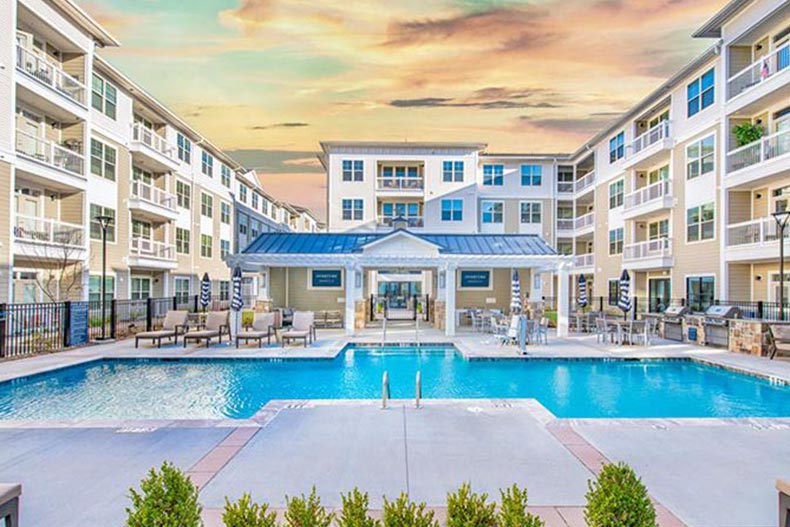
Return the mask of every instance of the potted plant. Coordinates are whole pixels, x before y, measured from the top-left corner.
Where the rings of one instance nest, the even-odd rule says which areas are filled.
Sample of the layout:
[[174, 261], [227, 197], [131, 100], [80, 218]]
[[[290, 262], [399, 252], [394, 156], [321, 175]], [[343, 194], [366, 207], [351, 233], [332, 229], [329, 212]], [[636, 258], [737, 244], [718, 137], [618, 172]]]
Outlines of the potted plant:
[[736, 141], [738, 147], [744, 146], [752, 143], [760, 139], [764, 133], [763, 127], [755, 123], [747, 122], [734, 127], [733, 130], [733, 134], [735, 135]]

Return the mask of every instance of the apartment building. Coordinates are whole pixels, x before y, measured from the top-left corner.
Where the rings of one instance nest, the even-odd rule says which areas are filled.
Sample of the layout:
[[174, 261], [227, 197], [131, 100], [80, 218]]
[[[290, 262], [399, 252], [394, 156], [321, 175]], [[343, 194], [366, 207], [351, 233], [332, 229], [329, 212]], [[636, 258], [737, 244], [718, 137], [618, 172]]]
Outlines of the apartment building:
[[120, 44], [71, 0], [17, 0], [0, 5], [0, 95], [5, 103], [0, 114], [0, 202], [10, 212], [0, 218], [0, 301], [26, 302], [100, 297], [102, 260], [102, 228], [96, 217], [109, 215], [113, 220], [107, 231], [107, 296], [136, 299], [172, 295], [184, 297], [197, 292], [200, 276], [208, 272], [219, 298], [229, 298], [229, 273], [224, 257], [244, 247], [263, 229], [291, 230], [290, 224], [301, 225], [299, 212], [295, 221], [281, 213], [283, 206], [264, 192], [257, 178], [99, 55], [99, 49]]

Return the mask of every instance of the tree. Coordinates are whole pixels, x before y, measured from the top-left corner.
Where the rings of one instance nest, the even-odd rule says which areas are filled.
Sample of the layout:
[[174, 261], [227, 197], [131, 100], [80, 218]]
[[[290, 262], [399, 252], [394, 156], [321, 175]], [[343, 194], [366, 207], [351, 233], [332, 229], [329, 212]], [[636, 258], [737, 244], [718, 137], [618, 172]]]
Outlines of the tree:
[[24, 255], [36, 264], [35, 283], [49, 301], [57, 302], [81, 296], [83, 285], [82, 268], [85, 251], [84, 236], [84, 228], [65, 226], [39, 219], [22, 220], [15, 226], [15, 237], [24, 243], [23, 250]]

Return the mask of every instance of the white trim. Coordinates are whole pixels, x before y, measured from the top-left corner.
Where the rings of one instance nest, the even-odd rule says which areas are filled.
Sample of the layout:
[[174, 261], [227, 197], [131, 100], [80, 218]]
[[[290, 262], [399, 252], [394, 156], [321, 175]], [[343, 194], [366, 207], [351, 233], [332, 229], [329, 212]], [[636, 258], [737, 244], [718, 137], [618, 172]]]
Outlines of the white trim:
[[405, 230], [396, 230], [382, 237], [361, 245], [361, 247], [364, 251], [370, 248], [386, 242], [390, 242], [393, 238], [402, 236], [418, 242], [427, 246], [439, 250], [440, 246], [410, 232]]

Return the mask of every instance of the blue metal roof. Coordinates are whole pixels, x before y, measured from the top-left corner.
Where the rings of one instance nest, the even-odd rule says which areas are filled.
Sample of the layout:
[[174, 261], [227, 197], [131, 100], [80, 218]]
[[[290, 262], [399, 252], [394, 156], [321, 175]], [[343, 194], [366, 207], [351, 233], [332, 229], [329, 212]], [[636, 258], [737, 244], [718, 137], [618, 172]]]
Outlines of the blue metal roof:
[[[382, 233], [263, 233], [244, 250], [241, 254], [348, 254], [361, 253], [366, 245], [389, 236], [398, 231]], [[440, 253], [452, 255], [503, 255], [512, 256], [557, 255], [556, 251], [538, 235], [516, 234], [426, 234], [407, 231], [402, 231], [430, 243], [437, 245]]]

